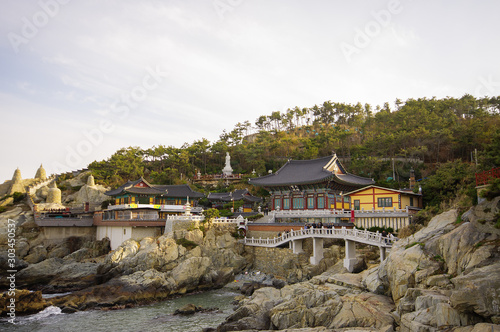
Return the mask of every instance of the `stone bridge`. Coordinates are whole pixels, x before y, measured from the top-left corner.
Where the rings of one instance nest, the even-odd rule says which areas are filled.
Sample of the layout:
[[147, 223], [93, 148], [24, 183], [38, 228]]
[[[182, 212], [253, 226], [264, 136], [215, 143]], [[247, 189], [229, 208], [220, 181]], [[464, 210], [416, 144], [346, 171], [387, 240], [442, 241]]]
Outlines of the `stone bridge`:
[[292, 230], [278, 237], [264, 239], [246, 238], [243, 240], [244, 244], [250, 246], [273, 247], [277, 247], [282, 245], [288, 243], [293, 252], [297, 254], [303, 252], [302, 245], [302, 241], [307, 238], [313, 238], [313, 255], [310, 259], [311, 264], [316, 265], [320, 262], [323, 257], [323, 239], [327, 238], [336, 239], [341, 239], [345, 240], [345, 253], [344, 266], [352, 273], [356, 261], [355, 244], [356, 242], [379, 247], [380, 253], [380, 260], [383, 261], [386, 256], [386, 249], [392, 247], [392, 243], [398, 238], [392, 237], [383, 237], [381, 233], [377, 232], [371, 232], [364, 230], [359, 230], [355, 228], [350, 229], [342, 227], [343, 228], [317, 228], [303, 229], [296, 231]]

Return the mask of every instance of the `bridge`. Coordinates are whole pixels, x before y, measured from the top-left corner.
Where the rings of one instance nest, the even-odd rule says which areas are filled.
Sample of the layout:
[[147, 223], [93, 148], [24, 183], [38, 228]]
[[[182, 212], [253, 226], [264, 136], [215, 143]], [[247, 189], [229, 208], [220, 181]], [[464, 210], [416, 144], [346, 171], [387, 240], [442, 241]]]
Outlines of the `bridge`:
[[249, 246], [272, 247], [277, 247], [287, 243], [295, 254], [303, 252], [302, 243], [305, 238], [313, 238], [313, 255], [310, 259], [310, 264], [317, 265], [323, 257], [323, 239], [327, 238], [334, 239], [341, 239], [345, 240], [345, 250], [344, 267], [352, 273], [356, 261], [355, 246], [356, 242], [379, 247], [380, 253], [380, 260], [383, 261], [386, 256], [386, 249], [392, 247], [393, 242], [398, 239], [395, 237], [383, 237], [381, 233], [377, 232], [371, 232], [354, 228], [351, 229], [343, 227], [341, 228], [315, 228], [303, 229], [296, 231], [292, 230], [278, 237], [262, 239], [246, 238], [243, 240], [244, 244]]

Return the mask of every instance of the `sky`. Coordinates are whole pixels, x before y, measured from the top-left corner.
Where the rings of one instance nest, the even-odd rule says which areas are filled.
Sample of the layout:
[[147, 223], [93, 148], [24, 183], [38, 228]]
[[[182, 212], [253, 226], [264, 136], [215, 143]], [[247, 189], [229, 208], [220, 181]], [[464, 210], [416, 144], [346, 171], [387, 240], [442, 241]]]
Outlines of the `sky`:
[[325, 101], [382, 105], [387, 102], [393, 107], [395, 99], [460, 97], [467, 93], [477, 97], [500, 95], [499, 37], [500, 29], [500, 2], [492, 0], [478, 1], [453, 1], [369, 0], [349, 1], [327, 0], [207, 0], [175, 1], [146, 0], [140, 1], [2, 0], [0, 12], [0, 182], [10, 179], [18, 166], [23, 178], [32, 178], [41, 163], [49, 175], [83, 168], [93, 161], [107, 159], [121, 147], [138, 146], [146, 149], [158, 144], [178, 147], [205, 138], [214, 144], [224, 130], [231, 131], [237, 123], [247, 121], [254, 124], [258, 117], [298, 106], [302, 108], [321, 104]]

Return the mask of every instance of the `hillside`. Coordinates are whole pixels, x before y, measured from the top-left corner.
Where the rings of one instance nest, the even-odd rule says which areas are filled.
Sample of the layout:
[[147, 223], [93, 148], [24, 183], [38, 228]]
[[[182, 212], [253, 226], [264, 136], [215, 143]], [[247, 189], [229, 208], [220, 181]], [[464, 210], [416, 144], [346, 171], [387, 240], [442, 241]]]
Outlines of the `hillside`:
[[[277, 111], [268, 116], [262, 114], [253, 125], [249, 121], [237, 124], [233, 130], [222, 133], [218, 141], [210, 142], [203, 138], [190, 144], [186, 143], [180, 148], [161, 144], [145, 149], [137, 147], [122, 148], [106, 160], [93, 162], [88, 166], [98, 183], [113, 187], [142, 176], [154, 184], [176, 184], [189, 182], [195, 174], [220, 174], [223, 167], [226, 152], [230, 152], [233, 171], [247, 176], [262, 175], [278, 169], [289, 159], [311, 159], [325, 156], [336, 152], [350, 173], [374, 178], [379, 185], [395, 188], [407, 188], [410, 169], [414, 169], [419, 184], [424, 190], [425, 205], [435, 207], [458, 195], [469, 195], [468, 207], [474, 202], [474, 173], [500, 165], [500, 97], [478, 99], [466, 94], [462, 98], [428, 99], [408, 99], [405, 103], [397, 99], [393, 110], [388, 103], [374, 109], [369, 105], [336, 103], [329, 101], [307, 108], [294, 107], [282, 112]], [[222, 183], [216, 187], [197, 187], [199, 191], [228, 190]], [[250, 187], [245, 181], [240, 187], [249, 187], [250, 191], [259, 196], [265, 196], [267, 192]]]

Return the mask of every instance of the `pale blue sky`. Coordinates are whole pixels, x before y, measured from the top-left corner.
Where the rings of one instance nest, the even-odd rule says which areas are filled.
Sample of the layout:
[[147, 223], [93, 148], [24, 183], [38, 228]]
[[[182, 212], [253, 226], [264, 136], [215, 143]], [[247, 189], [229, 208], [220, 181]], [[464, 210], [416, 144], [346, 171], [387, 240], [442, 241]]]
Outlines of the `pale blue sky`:
[[9, 180], [18, 165], [24, 178], [33, 177], [39, 164], [43, 163], [48, 173], [84, 167], [92, 161], [105, 159], [122, 146], [139, 146], [146, 148], [160, 144], [178, 146], [203, 138], [215, 142], [224, 129], [231, 130], [236, 123], [247, 121], [254, 123], [258, 116], [295, 107], [310, 107], [328, 100], [352, 103], [369, 103], [374, 106], [400, 99], [427, 97], [460, 97], [467, 92], [475, 96], [500, 95], [499, 42], [500, 22], [497, 18], [500, 6], [497, 1], [267, 1], [258, 0], [174, 1], [88, 1], [48, 0], [28, 1], [4, 0], [0, 12], [0, 139], [0, 181]]

